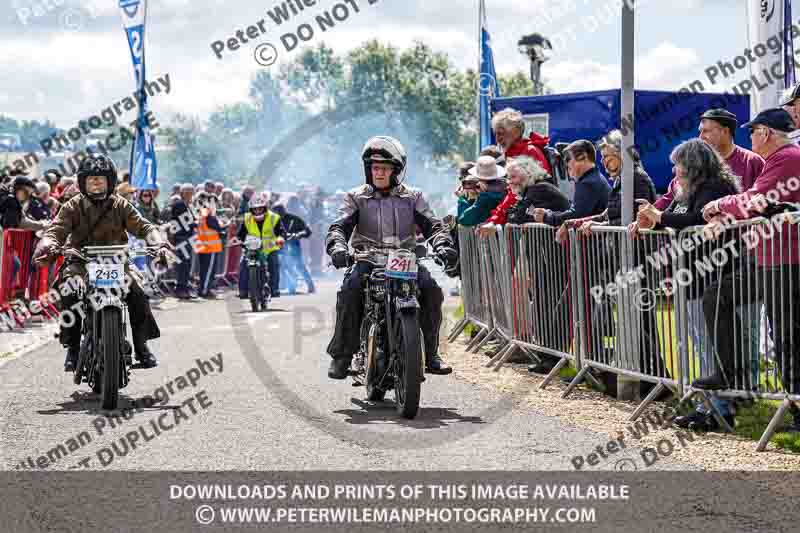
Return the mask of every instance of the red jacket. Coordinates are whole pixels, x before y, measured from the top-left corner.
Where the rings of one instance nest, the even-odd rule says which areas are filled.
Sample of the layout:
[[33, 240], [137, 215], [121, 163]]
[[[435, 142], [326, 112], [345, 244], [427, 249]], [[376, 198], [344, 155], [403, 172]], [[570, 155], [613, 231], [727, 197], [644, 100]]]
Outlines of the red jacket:
[[[529, 138], [521, 138], [517, 141], [505, 151], [506, 160], [522, 155], [531, 157], [537, 161], [544, 169], [548, 174], [552, 174], [551, 168], [544, 154], [543, 149], [549, 142], [549, 138], [540, 136], [533, 131]], [[506, 224], [508, 210], [514, 206], [519, 198], [508, 188], [507, 194], [501, 202], [492, 212], [490, 218], [485, 222], [501, 225]]]
[[529, 138], [521, 138], [517, 141], [505, 151], [505, 155], [506, 159], [522, 155], [529, 156], [538, 161], [545, 171], [552, 175], [552, 170], [544, 154], [543, 148], [549, 143], [549, 137], [543, 137], [532, 131]]
[[485, 223], [492, 223], [498, 225], [504, 225], [507, 221], [507, 211], [517, 203], [518, 198], [508, 186], [506, 195], [500, 203], [492, 211], [490, 216]]

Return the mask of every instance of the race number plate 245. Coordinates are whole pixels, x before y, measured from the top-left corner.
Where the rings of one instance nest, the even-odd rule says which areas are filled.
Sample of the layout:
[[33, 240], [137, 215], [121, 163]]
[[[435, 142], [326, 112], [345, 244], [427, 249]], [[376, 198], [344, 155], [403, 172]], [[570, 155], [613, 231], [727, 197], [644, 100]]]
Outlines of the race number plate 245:
[[398, 250], [390, 252], [386, 266], [386, 276], [389, 277], [403, 279], [417, 279], [417, 265], [416, 256], [412, 253], [402, 250]]
[[87, 265], [89, 277], [89, 282], [94, 286], [101, 288], [118, 288], [122, 287], [124, 279], [124, 264], [111, 264], [91, 263]]

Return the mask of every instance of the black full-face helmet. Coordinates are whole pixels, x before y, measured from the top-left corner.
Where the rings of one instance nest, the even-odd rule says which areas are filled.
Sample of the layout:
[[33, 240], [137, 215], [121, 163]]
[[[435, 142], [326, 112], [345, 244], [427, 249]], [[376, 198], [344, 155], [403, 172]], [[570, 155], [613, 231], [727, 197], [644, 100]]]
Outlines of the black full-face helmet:
[[[116, 188], [118, 179], [117, 168], [113, 160], [109, 157], [103, 154], [95, 154], [89, 155], [81, 161], [77, 174], [78, 186], [81, 193], [92, 201], [98, 202], [107, 199], [113, 192]], [[86, 185], [86, 181], [89, 176], [105, 176], [108, 180], [106, 191], [103, 195], [91, 195], [87, 193]]]
[[391, 176], [390, 187], [394, 187], [402, 183], [405, 177], [405, 171], [407, 163], [407, 157], [405, 149], [398, 140], [387, 136], [377, 136], [369, 139], [366, 143], [362, 151], [362, 160], [364, 164], [365, 179], [368, 185], [374, 186], [371, 168], [372, 163], [384, 163], [391, 164], [395, 169]]

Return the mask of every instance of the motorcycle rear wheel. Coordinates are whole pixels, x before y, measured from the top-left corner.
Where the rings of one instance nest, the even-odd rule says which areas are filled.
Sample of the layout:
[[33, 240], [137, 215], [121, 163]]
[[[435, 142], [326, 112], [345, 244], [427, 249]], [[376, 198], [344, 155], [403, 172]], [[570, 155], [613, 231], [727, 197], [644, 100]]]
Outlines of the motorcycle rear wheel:
[[114, 307], [108, 307], [100, 311], [99, 321], [101, 325], [101, 347], [103, 355], [102, 390], [102, 409], [112, 410], [117, 408], [121, 373], [121, 368], [120, 364], [122, 360], [120, 337], [120, 326], [122, 322], [121, 310]]
[[418, 412], [421, 394], [422, 372], [422, 354], [419, 323], [417, 313], [400, 314], [396, 323], [397, 330], [395, 336], [398, 352], [395, 362], [395, 374], [394, 372], [396, 405], [398, 413], [405, 418], [414, 419]]

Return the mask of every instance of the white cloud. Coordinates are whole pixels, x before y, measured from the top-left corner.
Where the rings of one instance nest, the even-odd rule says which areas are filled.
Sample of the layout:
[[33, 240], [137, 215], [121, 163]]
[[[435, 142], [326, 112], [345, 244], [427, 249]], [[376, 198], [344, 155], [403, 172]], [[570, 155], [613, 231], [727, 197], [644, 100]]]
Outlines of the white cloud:
[[[688, 48], [681, 48], [671, 43], [665, 42], [636, 57], [635, 75], [637, 89], [666, 90], [679, 89], [697, 77], [691, 70], [699, 64], [699, 56], [695, 50]], [[565, 61], [544, 65], [543, 75], [555, 93], [620, 88], [621, 69], [618, 64], [606, 64], [588, 60], [579, 62], [573, 61]]]
[[[117, 7], [105, 0], [92, 0], [97, 16], [80, 32], [69, 32], [59, 25], [57, 15], [25, 26], [0, 20], [4, 40], [0, 66], [8, 74], [0, 84], [0, 112], [28, 120], [50, 118], [65, 127], [133, 92], [133, 71]], [[209, 43], [233, 36], [236, 31], [267, 17], [267, 10], [279, 2], [250, 2], [243, 0], [163, 0], [151, 3], [148, 22], [147, 65], [150, 78], [170, 73], [173, 93], [159, 96], [151, 103], [155, 113], [178, 112], [205, 115], [223, 104], [246, 100], [250, 81], [259, 69], [252, 56], [256, 44], [269, 41], [279, 46], [286, 24], [236, 50], [226, 52], [222, 61], [213, 56]], [[323, 34], [319, 33], [310, 44], [323, 41], [338, 53], [345, 53], [372, 38], [404, 49], [417, 40], [427, 43], [433, 50], [447, 53], [454, 67], [475, 69], [477, 62], [477, 0], [452, 0], [437, 2], [380, 0], [370, 7], [365, 0], [356, 0], [363, 10]], [[581, 19], [599, 11], [609, 0], [590, 3], [585, 0], [566, 0], [554, 3], [548, 0], [490, 0], [488, 18], [498, 72], [528, 72], [528, 60], [517, 51], [517, 39], [536, 30], [553, 37], [570, 21], [581, 27]], [[609, 22], [590, 35], [583, 33], [557, 51], [556, 57], [544, 65], [543, 75], [557, 92], [619, 87], [619, 65], [615, 62], [619, 40], [614, 20]], [[687, 42], [673, 34], [639, 56], [637, 81], [640, 88], [676, 88], [698, 76], [699, 52], [673, 44]], [[309, 11], [289, 24], [291, 28], [339, 0], [318, 0], [318, 11]], [[289, 61], [297, 54], [281, 52], [280, 61]], [[563, 13], [568, 5], [577, 6], [577, 12]], [[697, 0], [678, 0], [688, 5]]]

